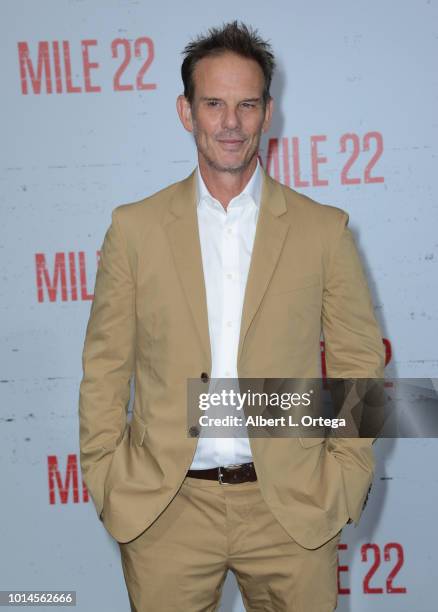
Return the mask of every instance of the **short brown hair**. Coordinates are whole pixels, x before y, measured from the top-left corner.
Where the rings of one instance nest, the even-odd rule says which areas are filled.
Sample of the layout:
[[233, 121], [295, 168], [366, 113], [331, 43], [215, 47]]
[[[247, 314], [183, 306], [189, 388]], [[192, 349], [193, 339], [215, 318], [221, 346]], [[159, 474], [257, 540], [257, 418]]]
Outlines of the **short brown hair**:
[[236, 21], [224, 24], [221, 28], [214, 27], [209, 29], [207, 35], [201, 35], [187, 44], [182, 53], [185, 57], [181, 67], [181, 74], [184, 86], [184, 95], [192, 105], [194, 97], [194, 87], [193, 72], [198, 61], [209, 56], [220, 55], [226, 52], [232, 52], [243, 57], [255, 60], [262, 69], [264, 77], [263, 102], [265, 106], [270, 98], [270, 88], [272, 77], [275, 67], [275, 59], [270, 44], [259, 36], [257, 30]]

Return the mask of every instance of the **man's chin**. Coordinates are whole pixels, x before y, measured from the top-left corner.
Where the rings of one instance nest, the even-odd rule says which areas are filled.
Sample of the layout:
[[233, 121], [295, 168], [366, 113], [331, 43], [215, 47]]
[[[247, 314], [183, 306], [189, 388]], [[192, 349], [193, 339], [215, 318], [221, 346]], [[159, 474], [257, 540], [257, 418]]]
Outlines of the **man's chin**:
[[242, 172], [247, 169], [251, 162], [251, 159], [238, 162], [222, 163], [215, 160], [210, 159], [206, 159], [208, 165], [213, 169], [218, 172], [228, 173], [233, 174], [238, 174]]

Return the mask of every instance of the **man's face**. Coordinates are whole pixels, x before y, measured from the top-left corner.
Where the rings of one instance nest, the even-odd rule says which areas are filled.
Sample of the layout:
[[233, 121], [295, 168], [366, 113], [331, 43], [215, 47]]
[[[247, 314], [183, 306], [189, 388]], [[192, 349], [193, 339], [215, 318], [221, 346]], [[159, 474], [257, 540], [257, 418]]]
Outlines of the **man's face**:
[[178, 98], [178, 112], [185, 128], [193, 132], [201, 163], [205, 162], [214, 169], [221, 172], [240, 173], [247, 167], [257, 154], [261, 135], [269, 127], [272, 111], [272, 99], [264, 106], [262, 96], [264, 85], [264, 78], [262, 70], [256, 61], [229, 52], [222, 55], [204, 58], [196, 64], [193, 76], [195, 87], [194, 99], [191, 107], [184, 96]]

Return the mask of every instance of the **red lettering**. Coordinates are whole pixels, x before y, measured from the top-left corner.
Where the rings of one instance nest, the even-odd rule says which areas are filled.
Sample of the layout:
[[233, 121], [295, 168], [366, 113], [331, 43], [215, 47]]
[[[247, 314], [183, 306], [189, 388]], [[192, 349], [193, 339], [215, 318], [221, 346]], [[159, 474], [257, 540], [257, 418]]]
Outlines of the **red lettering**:
[[396, 576], [402, 567], [404, 563], [404, 553], [403, 548], [400, 543], [396, 542], [390, 542], [385, 545], [384, 550], [384, 558], [386, 562], [391, 561], [390, 551], [395, 550], [397, 559], [395, 564], [393, 568], [390, 572], [386, 580], [386, 592], [390, 594], [404, 593], [408, 592], [407, 591], [406, 587], [398, 587], [394, 586], [393, 581]]
[[89, 46], [97, 46], [97, 40], [88, 40], [82, 40], [82, 53], [84, 74], [85, 86], [85, 92], [100, 92], [102, 87], [95, 85], [91, 85], [91, 78], [90, 73], [91, 69], [97, 69], [100, 65], [96, 62], [90, 62], [89, 55]]
[[53, 49], [54, 61], [55, 75], [55, 79], [56, 93], [62, 93], [63, 90], [62, 85], [61, 61], [60, 56], [59, 41], [53, 41], [52, 45]]
[[85, 254], [82, 250], [79, 253], [79, 271], [80, 275], [81, 297], [82, 300], [92, 300], [95, 295], [91, 293], [88, 293], [87, 288], [86, 269]]
[[38, 301], [43, 303], [44, 299], [43, 285], [45, 284], [50, 301], [53, 302], [57, 299], [58, 286], [60, 283], [62, 301], [67, 301], [67, 291], [66, 270], [65, 253], [56, 253], [54, 266], [53, 281], [50, 278], [49, 272], [47, 268], [45, 255], [42, 253], [37, 253], [35, 256], [36, 265], [37, 291]]
[[373, 156], [366, 166], [364, 173], [364, 183], [380, 183], [384, 182], [384, 176], [371, 176], [371, 171], [381, 156], [383, 151], [383, 138], [381, 133], [375, 131], [365, 134], [364, 139], [364, 150], [368, 151], [370, 147], [370, 141], [375, 139], [376, 145], [376, 150]]
[[[338, 593], [342, 595], [348, 595], [352, 592], [349, 587], [342, 587], [341, 582], [340, 573], [348, 573], [349, 569], [349, 565], [339, 565], [339, 557], [338, 559], [337, 581], [338, 585]], [[338, 550], [348, 550], [348, 545], [343, 543], [338, 545]]]
[[299, 137], [292, 137], [292, 148], [293, 152], [292, 152], [294, 172], [294, 186], [299, 187], [305, 187], [309, 186], [309, 182], [301, 179], [300, 161], [299, 150]]
[[71, 301], [77, 301], [78, 297], [77, 288], [76, 267], [75, 262], [75, 253], [70, 251], [68, 255], [69, 259], [70, 284], [71, 286]]
[[363, 592], [367, 594], [383, 594], [383, 588], [379, 587], [371, 587], [371, 580], [378, 569], [380, 567], [381, 559], [380, 549], [378, 545], [373, 543], [362, 544], [361, 551], [362, 561], [365, 562], [368, 560], [368, 552], [371, 550], [374, 556], [374, 560], [364, 579], [363, 586]]
[[324, 142], [328, 139], [323, 135], [316, 135], [311, 137], [311, 151], [312, 173], [312, 182], [313, 186], [328, 186], [328, 180], [324, 179], [320, 179], [318, 175], [318, 166], [324, 163], [327, 163], [327, 157], [322, 157], [318, 155], [318, 142]]
[[67, 456], [67, 466], [64, 481], [62, 480], [62, 476], [58, 468], [58, 460], [56, 455], [48, 455], [48, 473], [49, 495], [49, 504], [56, 504], [56, 487], [58, 490], [60, 500], [62, 504], [68, 503], [70, 487], [72, 490], [73, 503], [79, 503], [78, 472], [78, 466], [77, 457], [74, 453]]
[[30, 77], [33, 93], [40, 95], [43, 76], [43, 71], [45, 76], [46, 93], [52, 93], [52, 84], [48, 41], [41, 41], [38, 45], [38, 62], [36, 76], [30, 55], [29, 48], [27, 42], [18, 42], [18, 51], [22, 94], [28, 95], [28, 76]]
[[284, 174], [283, 183], [286, 185], [290, 186], [290, 177], [289, 154], [289, 142], [288, 138], [282, 138], [283, 165], [284, 170]]
[[353, 145], [353, 149], [349, 159], [347, 161], [341, 173], [341, 184], [359, 184], [362, 180], [359, 178], [352, 178], [348, 176], [348, 173], [354, 163], [358, 159], [360, 152], [360, 143], [358, 135], [353, 133], [349, 134], [344, 134], [341, 138], [340, 145], [341, 143], [341, 152], [346, 152], [347, 148], [347, 141], [350, 140]]
[[[80, 299], [84, 301], [92, 300], [94, 296], [93, 293], [88, 292], [87, 285], [86, 257], [84, 251], [79, 251], [77, 255], [78, 257], [78, 265], [76, 262], [76, 256], [75, 252], [68, 252], [68, 275], [69, 287], [67, 280], [66, 254], [61, 252], [55, 254], [54, 267], [53, 276], [50, 275], [47, 264], [45, 254], [39, 252], [35, 256], [36, 266], [37, 292], [38, 302], [44, 302], [44, 287], [46, 287], [49, 300], [53, 302], [59, 298], [59, 289], [61, 289], [61, 300], [66, 302], [69, 298], [73, 301]], [[97, 265], [99, 265], [100, 251], [96, 251]], [[78, 297], [79, 292], [80, 287], [80, 298]]]
[[113, 86], [115, 91], [132, 91], [134, 88], [132, 84], [122, 84], [120, 80], [122, 76], [129, 64], [131, 57], [131, 49], [129, 41], [126, 39], [119, 38], [112, 41], [111, 49], [112, 51], [112, 57], [114, 58], [118, 57], [118, 47], [122, 47], [123, 52], [125, 56], [121, 64], [117, 70], [114, 76], [113, 82]]
[[157, 87], [155, 83], [144, 83], [143, 78], [146, 72], [149, 68], [154, 58], [154, 45], [152, 40], [148, 37], [144, 37], [136, 40], [134, 46], [135, 57], [140, 58], [141, 56], [141, 46], [146, 44], [147, 52], [146, 59], [139, 70], [136, 79], [136, 88], [139, 90], [153, 90]]
[[72, 73], [70, 51], [69, 41], [63, 41], [63, 47], [64, 59], [66, 78], [67, 89], [67, 93], [80, 93], [82, 90], [80, 86], [73, 85], [72, 80]]

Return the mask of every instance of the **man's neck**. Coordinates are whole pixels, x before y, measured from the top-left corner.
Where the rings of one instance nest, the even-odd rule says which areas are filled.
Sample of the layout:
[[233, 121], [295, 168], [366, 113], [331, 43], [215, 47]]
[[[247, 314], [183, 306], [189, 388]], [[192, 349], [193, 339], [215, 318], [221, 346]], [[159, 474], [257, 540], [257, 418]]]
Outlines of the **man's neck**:
[[257, 157], [253, 158], [250, 163], [245, 169], [238, 173], [222, 172], [216, 170], [210, 166], [199, 156], [199, 170], [203, 180], [210, 194], [221, 203], [225, 210], [232, 199], [240, 194], [248, 183], [257, 165]]

